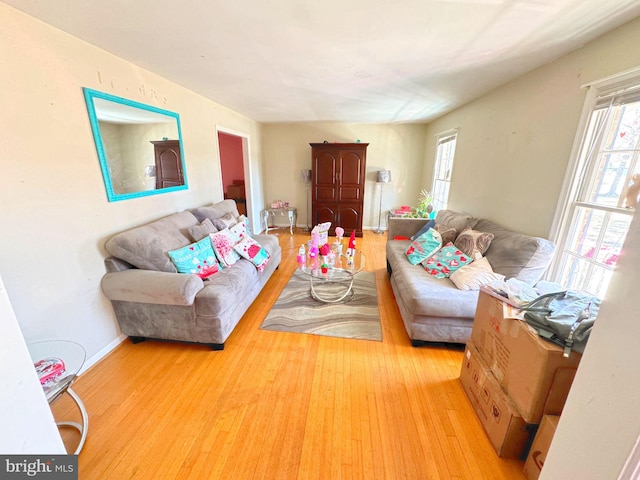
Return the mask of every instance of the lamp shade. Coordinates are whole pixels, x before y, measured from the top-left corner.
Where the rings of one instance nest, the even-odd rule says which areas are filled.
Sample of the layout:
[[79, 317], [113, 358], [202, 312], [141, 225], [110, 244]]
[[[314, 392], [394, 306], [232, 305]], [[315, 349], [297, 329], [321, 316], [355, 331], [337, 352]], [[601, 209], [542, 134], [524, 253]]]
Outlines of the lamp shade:
[[381, 170], [377, 172], [376, 181], [378, 183], [389, 183], [391, 180], [391, 174], [390, 170]]
[[301, 172], [301, 181], [305, 183], [309, 183], [311, 181], [312, 175], [312, 171], [309, 169], [302, 169]]

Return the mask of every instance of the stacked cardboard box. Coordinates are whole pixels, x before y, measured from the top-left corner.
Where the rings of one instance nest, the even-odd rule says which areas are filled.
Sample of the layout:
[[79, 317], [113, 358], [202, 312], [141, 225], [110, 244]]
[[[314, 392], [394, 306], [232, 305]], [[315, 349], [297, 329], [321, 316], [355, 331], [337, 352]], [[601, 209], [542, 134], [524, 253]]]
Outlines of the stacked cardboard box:
[[[573, 351], [568, 358], [563, 357], [563, 349], [541, 338], [523, 319], [522, 312], [486, 292], [481, 290], [473, 325], [471, 339], [468, 343], [460, 377], [463, 387], [498, 454], [504, 457], [523, 457], [544, 414], [560, 415], [565, 402], [581, 356]], [[496, 415], [500, 416], [504, 428], [496, 430]]]
[[511, 458], [518, 458], [526, 448], [535, 425], [527, 424], [515, 405], [501, 387], [472, 341], [467, 343], [463, 365], [460, 376], [461, 383], [489, 439], [499, 456]]
[[549, 415], [545, 415], [542, 420], [526, 460], [523, 471], [528, 480], [538, 480], [543, 466], [552, 440], [559, 421], [560, 416]]

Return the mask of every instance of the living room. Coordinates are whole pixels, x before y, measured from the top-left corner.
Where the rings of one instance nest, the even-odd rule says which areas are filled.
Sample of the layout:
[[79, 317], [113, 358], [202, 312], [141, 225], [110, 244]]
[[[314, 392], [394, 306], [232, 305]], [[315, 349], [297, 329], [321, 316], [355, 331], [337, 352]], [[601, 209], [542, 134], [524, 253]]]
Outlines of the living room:
[[[428, 124], [357, 124], [311, 123], [262, 124], [11, 8], [0, 2], [0, 50], [3, 59], [2, 124], [6, 139], [5, 184], [0, 194], [5, 233], [2, 237], [0, 272], [25, 338], [30, 341], [56, 337], [76, 340], [86, 348], [90, 365], [99, 361], [121, 342], [110, 304], [98, 289], [104, 272], [105, 241], [115, 233], [168, 214], [221, 199], [215, 129], [219, 127], [249, 137], [253, 199], [251, 218], [256, 228], [263, 203], [283, 196], [298, 207], [300, 223], [304, 224], [305, 185], [299, 181], [299, 171], [309, 165], [309, 142], [362, 140], [370, 143], [368, 170], [390, 169], [394, 186], [385, 190], [385, 210], [416, 202], [418, 192], [430, 184], [436, 134], [456, 127], [460, 130], [454, 179], [448, 207], [499, 221], [512, 229], [548, 237], [585, 99], [584, 84], [640, 66], [640, 19], [632, 20], [571, 53], [522, 76]], [[163, 107], [180, 113], [187, 161], [188, 190], [123, 202], [107, 203], [81, 88], [88, 87], [149, 103], [157, 98], [164, 99]], [[593, 429], [580, 427], [585, 415], [596, 420], [602, 411], [585, 409], [591, 397], [581, 388], [563, 436], [567, 464], [581, 462], [584, 469], [597, 459], [586, 447], [579, 456], [570, 446], [575, 439], [598, 439], [603, 423], [591, 422]], [[612, 450], [605, 457], [618, 463], [629, 455], [629, 436], [635, 436], [637, 389], [618, 393], [615, 411], [606, 423], [617, 426], [620, 443], [608, 436]], [[597, 359], [617, 355], [616, 363], [634, 365], [638, 349], [621, 349], [620, 335], [632, 340], [639, 327], [629, 321], [603, 334]], [[637, 255], [628, 255], [615, 285], [634, 285], [637, 280]], [[365, 198], [365, 224], [371, 229], [378, 225], [372, 177]], [[609, 315], [632, 319], [638, 300], [632, 297], [610, 308]], [[592, 375], [581, 381], [605, 385], [604, 371], [589, 363]], [[607, 388], [612, 392], [623, 387], [608, 377]], [[640, 250], [636, 237], [630, 235], [628, 247]]]

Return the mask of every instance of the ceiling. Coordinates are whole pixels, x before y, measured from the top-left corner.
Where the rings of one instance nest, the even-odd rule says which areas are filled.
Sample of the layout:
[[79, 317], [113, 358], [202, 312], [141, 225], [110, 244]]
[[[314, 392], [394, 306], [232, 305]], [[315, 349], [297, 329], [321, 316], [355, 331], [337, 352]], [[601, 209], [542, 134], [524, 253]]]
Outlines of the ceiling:
[[171, 0], [1, 0], [7, 4], [260, 122], [322, 121], [364, 123], [426, 122], [578, 47], [592, 39], [640, 15], [640, 0], [402, 0], [394, 2], [379, 0], [273, 0], [267, 1]]

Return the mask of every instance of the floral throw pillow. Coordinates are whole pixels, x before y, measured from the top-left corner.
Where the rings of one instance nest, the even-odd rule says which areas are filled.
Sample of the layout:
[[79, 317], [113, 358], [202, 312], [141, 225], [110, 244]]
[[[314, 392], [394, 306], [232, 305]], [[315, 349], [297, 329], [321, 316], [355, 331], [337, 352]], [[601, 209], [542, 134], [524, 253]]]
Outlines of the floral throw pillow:
[[438, 251], [442, 245], [442, 239], [439, 233], [435, 229], [430, 228], [412, 242], [405, 253], [409, 262], [413, 265], [420, 263]]
[[210, 242], [220, 263], [223, 267], [228, 267], [234, 265], [240, 258], [239, 254], [234, 249], [235, 242], [228, 228], [226, 228], [220, 231], [209, 235]]
[[247, 236], [247, 230], [245, 222], [239, 222], [229, 228], [230, 234], [235, 245], [242, 240]]
[[251, 237], [247, 236], [234, 246], [234, 250], [239, 253], [242, 257], [251, 261], [256, 267], [258, 271], [262, 272], [270, 259], [268, 252], [255, 240]]
[[219, 271], [218, 261], [212, 247], [212, 245], [208, 236], [197, 242], [182, 248], [168, 252], [168, 254], [179, 273], [198, 275], [201, 278], [205, 278]]
[[422, 263], [428, 273], [436, 278], [445, 278], [450, 276], [455, 271], [463, 266], [472, 262], [472, 259], [463, 252], [453, 245], [453, 243], [448, 243], [432, 256], [424, 261]]

